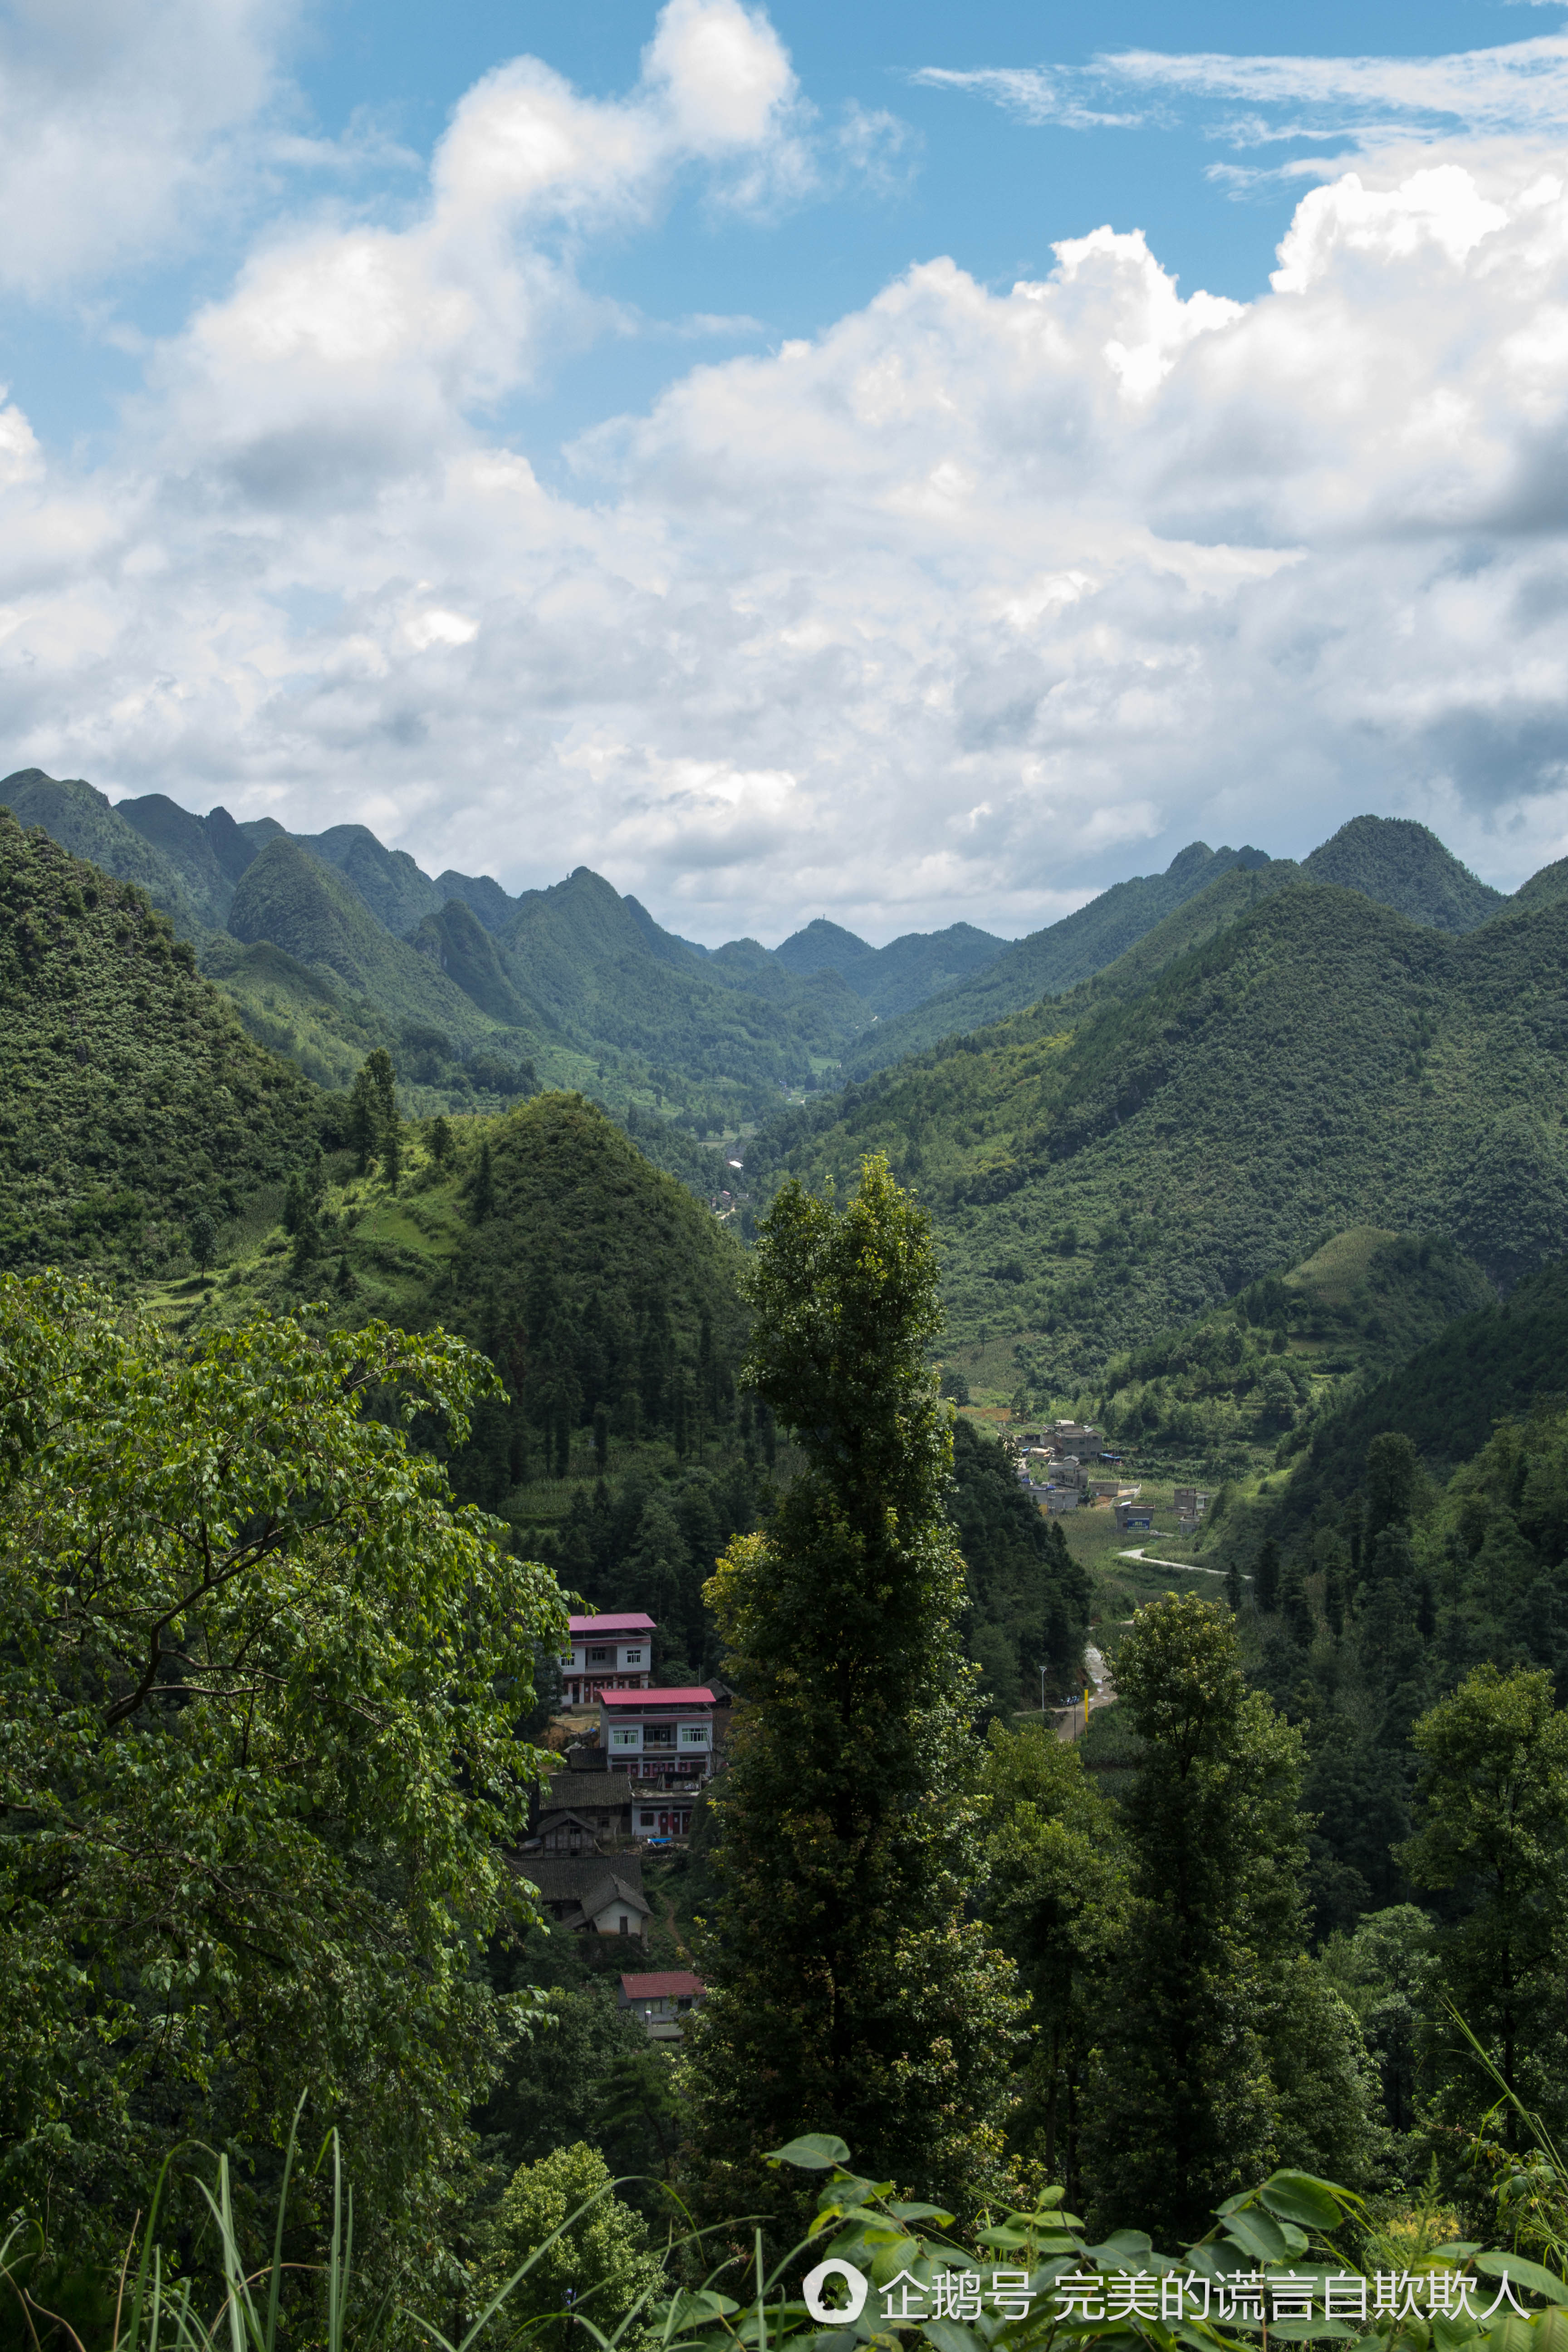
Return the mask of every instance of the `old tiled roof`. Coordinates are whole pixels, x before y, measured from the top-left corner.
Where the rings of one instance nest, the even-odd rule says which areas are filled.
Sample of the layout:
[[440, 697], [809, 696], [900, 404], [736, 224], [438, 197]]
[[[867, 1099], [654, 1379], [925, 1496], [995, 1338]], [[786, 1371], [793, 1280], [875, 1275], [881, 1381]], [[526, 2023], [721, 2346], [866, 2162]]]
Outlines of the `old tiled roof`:
[[[535, 1886], [545, 1903], [581, 1901], [607, 1877], [606, 1865], [604, 1857], [530, 1854], [515, 1864], [520, 1875]], [[641, 1904], [642, 1858], [639, 1853], [616, 1857], [616, 1873], [626, 1879], [637, 1902]]]
[[620, 1979], [623, 1999], [627, 2001], [639, 2000], [680, 1997], [696, 1998], [705, 1993], [706, 1988], [702, 1980], [689, 1970], [669, 1970], [658, 1972], [622, 1974]]

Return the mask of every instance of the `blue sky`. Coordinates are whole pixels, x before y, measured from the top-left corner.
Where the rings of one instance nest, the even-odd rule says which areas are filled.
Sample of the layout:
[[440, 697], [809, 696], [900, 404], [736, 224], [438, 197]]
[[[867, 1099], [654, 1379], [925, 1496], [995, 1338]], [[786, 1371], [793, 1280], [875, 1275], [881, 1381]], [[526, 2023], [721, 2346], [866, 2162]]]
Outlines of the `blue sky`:
[[1568, 587], [1557, 452], [1568, 416], [1568, 47], [1555, 6], [1102, 7], [671, 0], [414, 6], [365, 0], [12, 0], [0, 26], [0, 729], [17, 764], [310, 825], [357, 816], [432, 864], [490, 868], [514, 887], [592, 863], [693, 936], [777, 935], [824, 910], [875, 937], [962, 918], [1016, 933], [1204, 835], [1300, 854], [1363, 806], [1421, 816], [1505, 886], [1568, 847], [1568, 688], [1550, 618]]

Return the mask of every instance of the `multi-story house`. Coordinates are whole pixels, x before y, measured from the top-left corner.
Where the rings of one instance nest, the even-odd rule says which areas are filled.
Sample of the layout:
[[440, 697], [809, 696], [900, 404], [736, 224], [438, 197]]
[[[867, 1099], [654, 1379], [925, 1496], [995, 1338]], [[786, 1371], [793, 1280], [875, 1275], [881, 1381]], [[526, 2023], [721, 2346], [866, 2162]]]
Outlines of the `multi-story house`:
[[641, 1612], [618, 1614], [572, 1616], [569, 1620], [571, 1649], [561, 1658], [564, 1702], [574, 1707], [594, 1706], [602, 1689], [643, 1690], [651, 1677], [654, 1620]]
[[[712, 1769], [714, 1693], [706, 1686], [655, 1687], [637, 1689], [602, 1687], [599, 1693], [600, 1744], [612, 1771], [626, 1771], [642, 1790], [700, 1782]], [[643, 1824], [634, 1822], [634, 1833], [641, 1833]]]

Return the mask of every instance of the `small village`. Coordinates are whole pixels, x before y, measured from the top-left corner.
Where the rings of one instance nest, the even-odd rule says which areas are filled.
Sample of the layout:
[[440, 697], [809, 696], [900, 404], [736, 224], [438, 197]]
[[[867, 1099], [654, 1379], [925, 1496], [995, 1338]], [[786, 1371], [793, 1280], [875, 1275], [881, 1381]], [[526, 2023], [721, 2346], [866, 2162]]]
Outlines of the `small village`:
[[[723, 1685], [667, 1686], [654, 1682], [655, 1620], [641, 1612], [573, 1615], [569, 1620], [570, 1646], [560, 1657], [563, 1705], [551, 1729], [561, 1743], [550, 1787], [537, 1799], [535, 1818], [517, 1864], [552, 1920], [569, 1934], [647, 1942], [652, 1908], [644, 1886], [644, 1855], [686, 1843], [713, 1773], [722, 1762], [733, 1701]], [[619, 2006], [637, 2014], [653, 2042], [679, 2042], [682, 2020], [704, 1995], [702, 1981], [689, 1969], [626, 1971], [620, 1979]]]
[[[1108, 1448], [1103, 1432], [1091, 1424], [1061, 1418], [1041, 1429], [1008, 1432], [1007, 1441], [1020, 1482], [1051, 1518], [1099, 1506], [1110, 1506], [1120, 1530], [1152, 1532], [1155, 1507], [1142, 1499], [1141, 1486], [1096, 1473], [1120, 1470], [1124, 1457]], [[1195, 1534], [1211, 1504], [1211, 1493], [1194, 1486], [1177, 1486], [1172, 1493], [1179, 1536]]]

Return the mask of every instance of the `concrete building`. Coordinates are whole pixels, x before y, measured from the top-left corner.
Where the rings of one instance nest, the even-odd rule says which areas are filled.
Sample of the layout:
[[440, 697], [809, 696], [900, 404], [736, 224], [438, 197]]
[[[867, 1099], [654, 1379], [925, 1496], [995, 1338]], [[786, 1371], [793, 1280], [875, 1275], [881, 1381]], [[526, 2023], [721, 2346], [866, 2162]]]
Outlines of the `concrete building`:
[[1054, 1517], [1077, 1510], [1080, 1505], [1080, 1496], [1077, 1486], [1053, 1486], [1047, 1490], [1046, 1506], [1048, 1516]]
[[651, 1675], [654, 1620], [640, 1612], [618, 1614], [572, 1616], [569, 1620], [571, 1647], [562, 1657], [563, 1691], [566, 1703], [574, 1706], [592, 1706], [602, 1689], [646, 1689]]
[[1174, 1509], [1180, 1518], [1199, 1520], [1205, 1515], [1211, 1501], [1211, 1492], [1192, 1486], [1178, 1486], [1173, 1489], [1173, 1502]]
[[599, 1693], [600, 1745], [613, 1771], [625, 1771], [638, 1782], [672, 1787], [706, 1777], [711, 1768], [715, 1694], [708, 1686], [655, 1687], [640, 1690], [605, 1688]]
[[1068, 1420], [1059, 1420], [1053, 1424], [1047, 1439], [1058, 1455], [1070, 1454], [1080, 1461], [1099, 1458], [1104, 1450], [1103, 1433], [1093, 1425], [1078, 1423]]
[[1124, 1531], [1136, 1530], [1148, 1532], [1152, 1530], [1152, 1507], [1140, 1502], [1129, 1500], [1124, 1502], [1119, 1501], [1114, 1507], [1117, 1527]]
[[706, 1988], [702, 1980], [689, 1970], [622, 1974], [618, 2007], [637, 2015], [644, 2022], [650, 2042], [679, 2042], [682, 2021], [705, 1996]]

